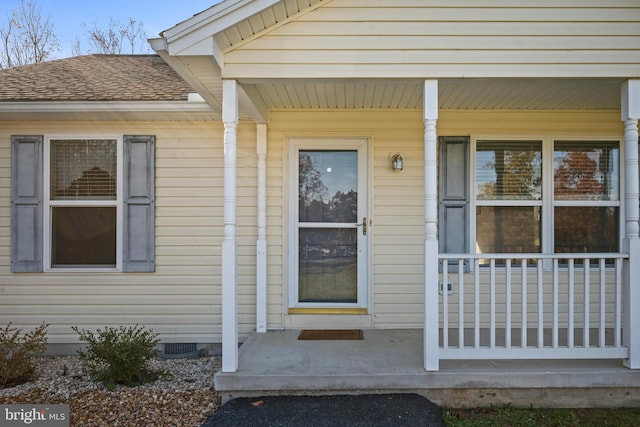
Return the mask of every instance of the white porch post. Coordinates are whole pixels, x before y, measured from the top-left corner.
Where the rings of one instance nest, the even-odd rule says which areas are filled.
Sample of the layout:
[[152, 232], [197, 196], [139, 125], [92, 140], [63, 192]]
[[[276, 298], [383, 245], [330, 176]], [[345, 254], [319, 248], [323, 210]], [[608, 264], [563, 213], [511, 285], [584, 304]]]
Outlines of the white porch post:
[[426, 80], [424, 88], [424, 115], [425, 131], [424, 135], [425, 215], [425, 245], [424, 278], [425, 282], [424, 303], [425, 316], [424, 321], [424, 367], [426, 371], [439, 371], [439, 353], [438, 274], [438, 249], [437, 230], [438, 226], [437, 162], [437, 147], [436, 124], [438, 116], [438, 80]]
[[236, 229], [237, 188], [236, 167], [237, 134], [238, 114], [238, 89], [236, 80], [223, 80], [223, 99], [222, 118], [224, 125], [224, 238], [222, 246], [222, 372], [235, 372], [238, 367], [238, 328], [237, 305], [237, 252]]
[[257, 124], [257, 150], [258, 162], [257, 169], [258, 193], [257, 202], [258, 216], [257, 220], [258, 230], [258, 237], [256, 251], [256, 329], [257, 333], [265, 333], [267, 330], [267, 245], [266, 236], [267, 214], [267, 190], [266, 186], [267, 176], [266, 160], [267, 148], [267, 124]]
[[638, 152], [638, 121], [640, 117], [640, 80], [628, 80], [622, 84], [622, 120], [625, 125], [624, 136], [625, 162], [625, 229], [624, 250], [628, 252], [630, 258], [625, 262], [624, 275], [623, 300], [623, 310], [624, 316], [623, 323], [624, 343], [629, 347], [629, 358], [625, 360], [625, 366], [632, 369], [640, 369], [640, 312], [638, 308], [640, 304], [640, 248], [639, 225], [640, 213], [639, 198], [640, 190]]

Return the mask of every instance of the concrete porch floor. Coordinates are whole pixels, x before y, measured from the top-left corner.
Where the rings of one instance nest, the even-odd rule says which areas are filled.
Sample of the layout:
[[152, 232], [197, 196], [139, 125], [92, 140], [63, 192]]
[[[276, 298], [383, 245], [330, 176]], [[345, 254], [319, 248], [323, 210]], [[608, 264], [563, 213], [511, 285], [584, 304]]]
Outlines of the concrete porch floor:
[[215, 378], [215, 386], [225, 401], [237, 397], [289, 394], [331, 394], [397, 392], [415, 392], [423, 395], [436, 404], [452, 407], [467, 407], [512, 404], [516, 406], [559, 407], [640, 407], [640, 371], [624, 368], [621, 360], [538, 360], [441, 361], [439, 372], [426, 372], [423, 367], [423, 345], [422, 330], [364, 330], [364, 339], [356, 341], [298, 341], [299, 330], [272, 331], [264, 334], [252, 334], [239, 348], [239, 369], [233, 373], [219, 372]]

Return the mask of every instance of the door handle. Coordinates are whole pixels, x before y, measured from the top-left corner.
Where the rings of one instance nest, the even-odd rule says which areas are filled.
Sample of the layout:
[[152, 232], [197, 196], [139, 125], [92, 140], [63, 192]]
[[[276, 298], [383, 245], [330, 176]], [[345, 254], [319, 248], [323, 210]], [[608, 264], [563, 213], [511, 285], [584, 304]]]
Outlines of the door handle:
[[354, 225], [358, 226], [362, 226], [363, 228], [363, 236], [366, 236], [367, 234], [367, 221], [366, 217], [363, 217], [362, 222], [363, 223], [358, 223]]

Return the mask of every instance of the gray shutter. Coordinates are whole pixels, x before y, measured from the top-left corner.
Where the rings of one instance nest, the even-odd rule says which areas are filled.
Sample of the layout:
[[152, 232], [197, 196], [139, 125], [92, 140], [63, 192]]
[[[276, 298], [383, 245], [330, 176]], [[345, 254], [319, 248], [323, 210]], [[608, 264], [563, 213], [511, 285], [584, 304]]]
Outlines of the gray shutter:
[[42, 259], [43, 255], [43, 226], [42, 222], [43, 154], [43, 136], [12, 136], [11, 161], [11, 272], [39, 272], [43, 271]]
[[[470, 171], [469, 164], [469, 137], [440, 137], [439, 192], [439, 249], [441, 253], [469, 253], [469, 175]], [[450, 262], [449, 271], [457, 271], [457, 263]], [[465, 271], [469, 269], [469, 261], [465, 260]]]
[[130, 136], [124, 135], [124, 156], [123, 160], [124, 170], [123, 257], [123, 272], [155, 272], [155, 157], [155, 136]]

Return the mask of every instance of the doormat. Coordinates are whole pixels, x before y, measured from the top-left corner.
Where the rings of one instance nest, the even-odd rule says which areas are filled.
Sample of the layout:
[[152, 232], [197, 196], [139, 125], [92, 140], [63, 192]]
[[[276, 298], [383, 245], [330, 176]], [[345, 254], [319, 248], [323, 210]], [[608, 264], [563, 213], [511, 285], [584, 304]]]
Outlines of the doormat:
[[359, 329], [350, 329], [348, 330], [302, 330], [298, 336], [298, 340], [363, 340], [363, 331]]

